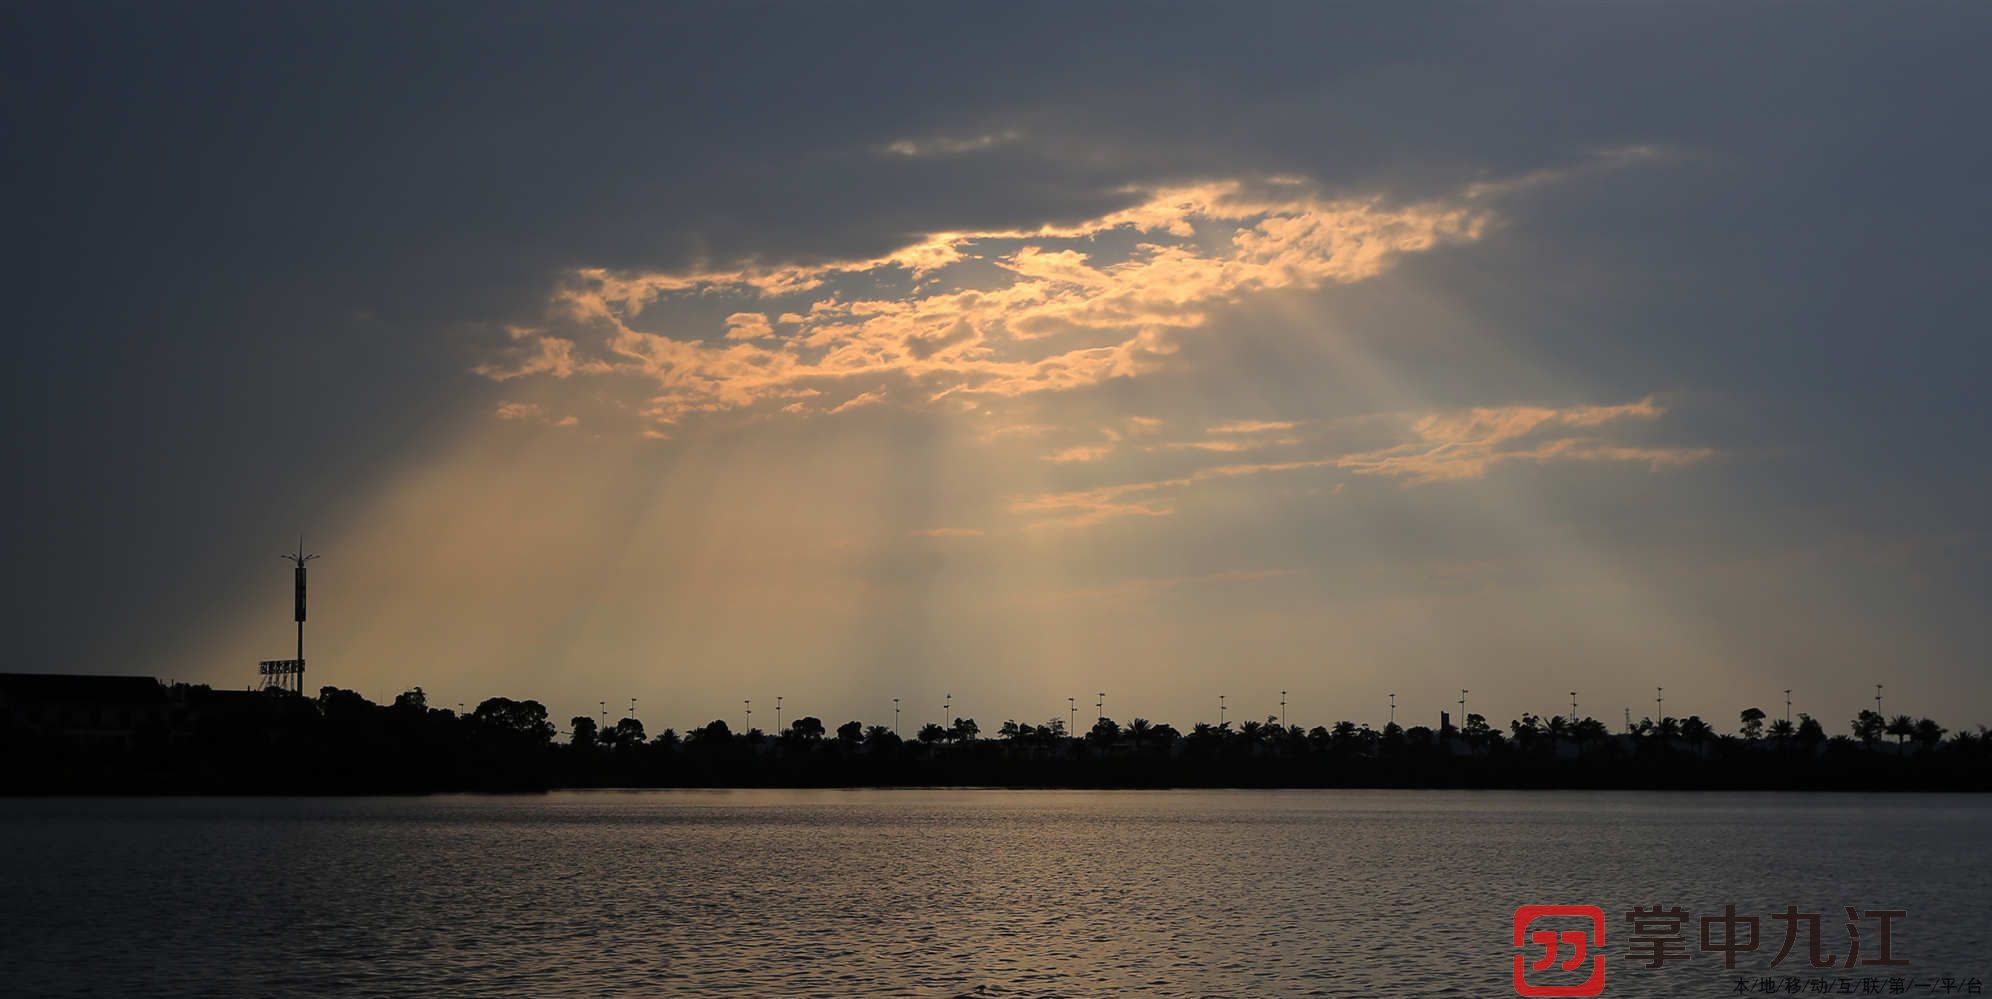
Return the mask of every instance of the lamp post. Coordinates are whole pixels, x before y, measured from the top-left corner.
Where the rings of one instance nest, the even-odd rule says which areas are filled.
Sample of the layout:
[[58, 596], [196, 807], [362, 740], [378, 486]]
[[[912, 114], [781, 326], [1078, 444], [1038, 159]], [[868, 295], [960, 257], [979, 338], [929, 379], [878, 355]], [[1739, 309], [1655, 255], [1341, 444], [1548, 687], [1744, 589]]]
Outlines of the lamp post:
[[745, 732], [751, 733], [753, 730], [751, 722], [751, 699], [742, 699], [746, 709], [746, 727]]
[[1468, 690], [1463, 687], [1460, 692], [1461, 696], [1459, 702], [1461, 712], [1460, 723], [1461, 730], [1463, 730], [1467, 715], [1466, 709]]
[[944, 694], [944, 723], [943, 727], [947, 728], [951, 726], [951, 693]]
[[1220, 706], [1220, 728], [1225, 724], [1225, 717], [1226, 707], [1225, 703], [1226, 695], [1219, 694]]
[[1068, 731], [1069, 736], [1071, 733], [1072, 729], [1076, 727], [1076, 698], [1072, 697], [1068, 697], [1068, 710], [1069, 714]]
[[1287, 726], [1286, 714], [1287, 700], [1287, 691], [1282, 689], [1280, 702], [1281, 712], [1280, 716], [1281, 720], [1281, 725], [1284, 730]]
[[1883, 697], [1882, 696], [1883, 684], [1877, 683], [1875, 686], [1876, 693], [1875, 698], [1877, 716], [1882, 714]]
[[1096, 708], [1098, 712], [1097, 718], [1104, 718], [1104, 702], [1105, 692], [1098, 692], [1098, 699], [1096, 703]]
[[1395, 701], [1395, 692], [1389, 693], [1389, 723], [1394, 725]]
[[1656, 686], [1656, 723], [1665, 717], [1664, 712], [1664, 699], [1663, 692], [1664, 688], [1660, 686]]
[[1574, 722], [1578, 717], [1578, 710], [1577, 691], [1570, 691], [1571, 701], [1571, 711], [1570, 720]]
[[894, 722], [893, 731], [896, 736], [899, 730], [900, 703], [901, 698], [893, 697], [894, 711]]
[[779, 734], [782, 730], [782, 707], [783, 697], [778, 694], [776, 711], [777, 715], [777, 733]]
[[1788, 687], [1785, 691], [1785, 720], [1789, 725], [1791, 712], [1791, 696], [1792, 690]]

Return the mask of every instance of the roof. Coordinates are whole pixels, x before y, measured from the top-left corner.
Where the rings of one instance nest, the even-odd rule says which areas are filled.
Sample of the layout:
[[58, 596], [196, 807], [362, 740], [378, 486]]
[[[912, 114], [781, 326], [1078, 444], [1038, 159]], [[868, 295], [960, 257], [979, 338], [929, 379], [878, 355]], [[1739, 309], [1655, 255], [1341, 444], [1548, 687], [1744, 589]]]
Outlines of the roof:
[[165, 690], [154, 677], [131, 675], [32, 673], [0, 673], [0, 698], [17, 701], [44, 702], [90, 702], [123, 704], [160, 702], [165, 700]]

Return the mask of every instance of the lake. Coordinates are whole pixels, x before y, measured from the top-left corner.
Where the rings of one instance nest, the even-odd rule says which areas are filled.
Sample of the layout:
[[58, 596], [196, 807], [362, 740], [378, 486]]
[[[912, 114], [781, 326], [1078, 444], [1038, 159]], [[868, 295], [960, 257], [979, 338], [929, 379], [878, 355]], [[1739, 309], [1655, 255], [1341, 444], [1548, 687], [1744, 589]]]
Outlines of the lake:
[[[1511, 996], [1513, 911], [1528, 903], [1597, 904], [1606, 915], [1607, 995], [1730, 995], [1767, 977], [1825, 981], [1909, 978], [1907, 994], [1944, 994], [1941, 978], [1992, 980], [1992, 797], [1973, 796], [1652, 793], [1646, 792], [762, 790], [574, 792], [527, 796], [318, 799], [0, 799], [0, 992], [37, 995], [392, 994], [1112, 995]], [[1688, 960], [1652, 970], [1629, 958], [1630, 908], [1656, 906], [1762, 916], [1760, 948], [1726, 971], [1720, 954], [1700, 952], [1692, 920], [1682, 929]], [[1810, 969], [1804, 946], [1774, 971], [1787, 905], [1821, 913], [1825, 950], [1847, 950], [1846, 907], [1905, 910], [1892, 924], [1893, 955], [1908, 966]], [[1867, 957], [1878, 946], [1872, 921], [1861, 927]]]

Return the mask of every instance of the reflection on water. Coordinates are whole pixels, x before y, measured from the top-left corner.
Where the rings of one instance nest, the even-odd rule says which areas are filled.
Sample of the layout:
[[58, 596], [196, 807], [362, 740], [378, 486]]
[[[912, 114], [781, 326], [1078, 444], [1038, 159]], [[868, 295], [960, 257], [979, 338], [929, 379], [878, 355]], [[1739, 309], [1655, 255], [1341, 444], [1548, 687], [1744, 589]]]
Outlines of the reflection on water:
[[[1844, 906], [1907, 908], [1896, 946], [1916, 973], [1992, 979], [1992, 801], [1981, 797], [1520, 792], [1061, 792], [935, 791], [564, 792], [541, 797], [0, 801], [0, 991], [28, 994], [527, 993], [1014, 995], [1510, 995], [1510, 918], [1518, 904], [1599, 903], [1619, 934], [1634, 904], [1771, 913], [1791, 903], [1837, 915]], [[1606, 995], [1732, 995], [1736, 974], [1766, 971], [1777, 941], [1727, 976], [1709, 956], [1660, 972], [1613, 963]]]

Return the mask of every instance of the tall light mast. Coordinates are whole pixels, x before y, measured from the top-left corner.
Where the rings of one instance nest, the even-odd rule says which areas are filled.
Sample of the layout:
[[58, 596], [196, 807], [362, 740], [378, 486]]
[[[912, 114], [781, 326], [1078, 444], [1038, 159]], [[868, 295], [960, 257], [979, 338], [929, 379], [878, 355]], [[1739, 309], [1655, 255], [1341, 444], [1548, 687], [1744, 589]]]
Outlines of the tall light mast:
[[296, 552], [279, 556], [294, 563], [294, 621], [296, 625], [296, 654], [293, 660], [267, 660], [259, 663], [259, 671], [269, 686], [302, 694], [304, 690], [304, 673], [303, 626], [307, 616], [307, 563], [320, 556], [305, 553], [301, 534]]

